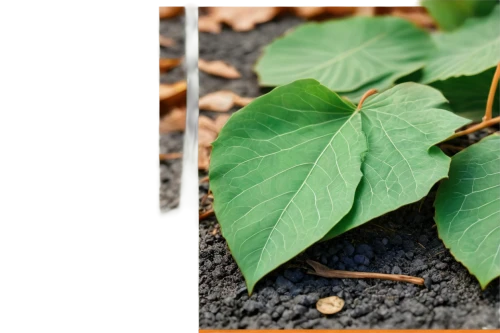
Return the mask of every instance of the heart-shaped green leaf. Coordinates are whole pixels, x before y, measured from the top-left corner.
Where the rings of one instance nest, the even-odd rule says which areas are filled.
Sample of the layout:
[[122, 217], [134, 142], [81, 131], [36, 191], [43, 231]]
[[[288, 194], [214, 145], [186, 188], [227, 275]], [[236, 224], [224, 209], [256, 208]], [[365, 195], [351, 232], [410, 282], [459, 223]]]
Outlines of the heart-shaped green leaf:
[[429, 35], [406, 20], [395, 17], [355, 17], [350, 19], [337, 20], [324, 23], [310, 23], [302, 25], [292, 32], [267, 46], [255, 69], [259, 76], [259, 83], [264, 86], [273, 86], [286, 84], [298, 79], [313, 78], [342, 95], [350, 92], [350, 99], [357, 101], [368, 88], [384, 89], [390, 87], [396, 79], [408, 74], [422, 67], [434, 47]]
[[256, 282], [266, 274], [302, 251], [323, 237], [351, 208], [356, 187], [362, 175], [360, 169], [362, 155], [366, 150], [366, 141], [361, 129], [360, 115], [353, 106], [314, 80], [302, 80], [286, 86], [280, 87], [254, 101], [233, 115], [226, 124], [213, 144], [209, 177], [214, 198], [214, 208], [224, 236], [246, 280], [250, 294]]
[[442, 106], [446, 100], [439, 91], [427, 86], [413, 83], [403, 83], [387, 91], [369, 98], [363, 105], [361, 111], [363, 132], [366, 134], [369, 148], [362, 166], [363, 177], [358, 187], [353, 208], [328, 234], [325, 239], [332, 238], [383, 214], [420, 199], [425, 196], [437, 181], [447, 176], [450, 160], [441, 150], [434, 145], [452, 135], [456, 129], [471, 121], [444, 110]]
[[[474, 76], [463, 76], [456, 78], [450, 78], [444, 81], [437, 81], [430, 84], [433, 87], [441, 91], [448, 100], [451, 108], [455, 113], [463, 117], [480, 122], [485, 112], [489, 91], [495, 71], [495, 67]], [[492, 108], [494, 117], [499, 114], [499, 103], [497, 97]], [[500, 85], [497, 90], [497, 96], [500, 96]]]
[[462, 25], [466, 19], [471, 17], [488, 15], [497, 3], [497, 0], [422, 0], [422, 5], [426, 8], [433, 18], [437, 21], [439, 28], [448, 31], [454, 30]]
[[433, 37], [438, 49], [424, 68], [422, 80], [423, 83], [429, 83], [454, 77], [475, 75], [483, 72], [488, 69], [496, 66], [500, 60], [500, 35], [499, 31], [500, 21], [500, 7], [498, 4], [487, 18], [474, 18], [468, 19], [462, 27], [450, 33], [444, 33], [434, 34]]
[[249, 293], [260, 278], [319, 240], [352, 209], [356, 212], [350, 223], [361, 223], [380, 214], [421, 198], [437, 180], [446, 176], [450, 160], [436, 147], [430, 148], [468, 121], [438, 107], [446, 100], [436, 89], [413, 83], [404, 83], [374, 97], [368, 98], [360, 110], [314, 80], [300, 80], [278, 88], [252, 102], [231, 117], [213, 144], [210, 169], [211, 189], [214, 195], [214, 209], [223, 234], [246, 280]]
[[458, 261], [462, 262], [477, 278], [483, 288], [496, 277], [500, 276], [500, 174], [499, 170], [500, 158], [500, 135], [492, 135], [453, 156], [450, 169], [449, 179], [443, 181], [438, 190], [435, 203], [436, 212], [435, 219], [440, 237]]

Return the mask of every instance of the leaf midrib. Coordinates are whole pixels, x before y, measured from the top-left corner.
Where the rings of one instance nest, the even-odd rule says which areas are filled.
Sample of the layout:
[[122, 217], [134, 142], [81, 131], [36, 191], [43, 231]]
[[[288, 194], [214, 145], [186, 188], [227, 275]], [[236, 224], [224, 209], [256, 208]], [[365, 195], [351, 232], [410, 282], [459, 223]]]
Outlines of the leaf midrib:
[[273, 233], [281, 219], [284, 213], [292, 202], [296, 196], [301, 190], [305, 184], [312, 172], [315, 168], [319, 160], [327, 149], [331, 144], [334, 139], [341, 131], [347, 123], [349, 123], [354, 116], [360, 111], [355, 109], [352, 114], [340, 128], [336, 132], [332, 137], [328, 143], [318, 157], [311, 168], [311, 169], [301, 185], [287, 204], [281, 213], [271, 231], [263, 247], [262, 247], [258, 262], [254, 272], [254, 277], [257, 275], [259, 266], [262, 261], [262, 256], [271, 237]]

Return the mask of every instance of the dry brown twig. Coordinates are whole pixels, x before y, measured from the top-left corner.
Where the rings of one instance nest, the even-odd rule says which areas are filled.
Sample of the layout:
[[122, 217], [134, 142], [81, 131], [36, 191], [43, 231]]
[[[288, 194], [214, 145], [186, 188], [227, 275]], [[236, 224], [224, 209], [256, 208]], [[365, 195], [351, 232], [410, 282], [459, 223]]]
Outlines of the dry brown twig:
[[214, 215], [214, 213], [213, 209], [211, 209], [207, 211], [199, 214], [199, 220], [200, 222], [204, 220], [209, 217], [210, 217]]
[[414, 277], [405, 275], [389, 274], [366, 272], [355, 272], [338, 270], [334, 270], [327, 267], [317, 262], [310, 260], [305, 261], [314, 269], [314, 271], [308, 270], [307, 274], [310, 274], [328, 278], [350, 278], [361, 279], [370, 278], [390, 280], [394, 281], [403, 282], [407, 282], [412, 283], [418, 285], [424, 285], [424, 279], [419, 277]]

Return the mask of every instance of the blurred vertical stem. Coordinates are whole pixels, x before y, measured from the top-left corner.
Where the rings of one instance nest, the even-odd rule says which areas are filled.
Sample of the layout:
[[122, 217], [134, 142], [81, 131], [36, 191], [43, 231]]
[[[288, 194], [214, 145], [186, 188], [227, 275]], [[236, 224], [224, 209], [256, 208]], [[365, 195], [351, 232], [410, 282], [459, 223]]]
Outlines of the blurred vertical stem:
[[185, 221], [185, 223], [198, 223], [198, 188], [197, 184], [198, 174], [198, 8], [195, 2], [186, 1], [184, 5], [184, 12], [186, 32], [185, 31], [186, 53], [186, 61], [187, 81], [188, 87], [187, 92], [186, 129], [184, 132], [184, 156], [182, 169], [182, 201], [189, 212], [190, 219]]

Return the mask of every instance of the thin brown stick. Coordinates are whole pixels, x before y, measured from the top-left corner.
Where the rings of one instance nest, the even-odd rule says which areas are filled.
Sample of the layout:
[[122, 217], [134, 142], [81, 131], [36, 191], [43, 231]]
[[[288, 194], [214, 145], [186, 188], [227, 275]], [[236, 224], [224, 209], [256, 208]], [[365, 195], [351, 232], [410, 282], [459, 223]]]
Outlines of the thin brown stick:
[[178, 152], [174, 153], [164, 154], [159, 154], [159, 160], [162, 161], [176, 159], [182, 158], [182, 153]]
[[305, 261], [312, 267], [313, 267], [314, 271], [309, 271], [307, 273], [319, 276], [329, 278], [352, 278], [361, 279], [370, 278], [390, 280], [394, 281], [403, 282], [407, 282], [419, 285], [424, 285], [424, 279], [419, 277], [414, 277], [405, 275], [389, 274], [378, 273], [364, 272], [356, 272], [337, 270], [333, 270], [317, 262], [310, 260]]
[[487, 102], [487, 104], [485, 112], [485, 116], [483, 117], [483, 121], [487, 121], [491, 119], [492, 119], [492, 110], [494, 101], [494, 97], [498, 86], [498, 82], [500, 78], [500, 61], [498, 64], [491, 84]]
[[199, 216], [199, 220], [200, 222], [205, 219], [214, 215], [214, 213], [213, 209], [210, 210], [200, 214]]
[[365, 92], [360, 101], [357, 107], [357, 110], [360, 110], [365, 99], [374, 94], [378, 92], [377, 91], [376, 89], [371, 89], [366, 92]]
[[484, 128], [500, 123], [500, 116], [484, 121], [468, 128], [465, 130], [456, 133], [444, 141], [446, 141], [465, 135], [469, 134]]
[[203, 177], [203, 178], [199, 180], [199, 183], [204, 183], [209, 181], [209, 177], [207, 176]]

